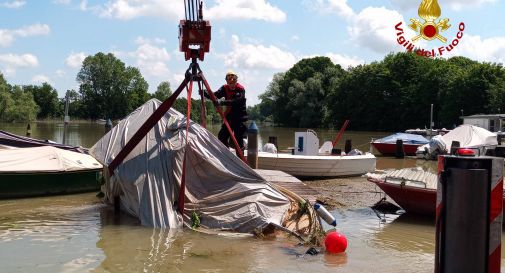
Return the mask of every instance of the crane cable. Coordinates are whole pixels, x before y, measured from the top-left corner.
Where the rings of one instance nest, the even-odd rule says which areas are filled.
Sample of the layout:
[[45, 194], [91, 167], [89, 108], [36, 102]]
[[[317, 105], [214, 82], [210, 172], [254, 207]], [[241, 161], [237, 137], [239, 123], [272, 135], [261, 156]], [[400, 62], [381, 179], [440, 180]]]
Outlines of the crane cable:
[[203, 19], [201, 9], [202, 11], [202, 0], [186, 0], [184, 1], [185, 19], [188, 21], [200, 21]]

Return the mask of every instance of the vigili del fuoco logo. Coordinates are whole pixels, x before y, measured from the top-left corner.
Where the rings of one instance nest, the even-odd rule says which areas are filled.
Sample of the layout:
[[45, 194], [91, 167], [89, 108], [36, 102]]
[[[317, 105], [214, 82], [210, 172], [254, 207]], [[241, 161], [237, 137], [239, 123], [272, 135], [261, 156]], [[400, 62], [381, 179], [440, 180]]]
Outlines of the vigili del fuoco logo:
[[[448, 18], [440, 18], [441, 14], [441, 9], [437, 1], [438, 0], [422, 0], [422, 1], [418, 9], [418, 14], [420, 18], [410, 18], [411, 24], [407, 26], [418, 34], [410, 39], [405, 38], [402, 26], [403, 22], [400, 22], [395, 25], [395, 29], [397, 34], [397, 41], [401, 46], [405, 47], [408, 52], [415, 51], [416, 54], [427, 57], [440, 57], [454, 49], [459, 43], [464, 34], [465, 24], [461, 21], [458, 26], [458, 30], [456, 36], [448, 42], [447, 38], [444, 36], [444, 32], [451, 28], [451, 25]], [[422, 39], [429, 41], [437, 40], [446, 45], [441, 46], [437, 48], [427, 49], [416, 47], [414, 43]]]

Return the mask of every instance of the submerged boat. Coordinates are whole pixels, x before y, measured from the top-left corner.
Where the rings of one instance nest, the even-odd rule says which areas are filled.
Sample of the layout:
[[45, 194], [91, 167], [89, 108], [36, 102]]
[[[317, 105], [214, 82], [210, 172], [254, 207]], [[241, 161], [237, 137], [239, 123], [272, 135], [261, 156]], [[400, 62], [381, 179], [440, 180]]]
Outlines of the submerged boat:
[[[306, 229], [299, 232], [290, 229], [291, 223], [289, 215], [307, 215], [302, 212], [297, 214], [302, 204], [308, 205], [304, 200], [298, 200], [284, 190], [268, 182], [235, 155], [210, 132], [198, 124], [187, 120], [184, 115], [171, 108], [164, 111], [162, 103], [156, 99], [151, 99], [118, 123], [90, 149], [90, 153], [105, 166], [110, 167], [117, 156], [137, 132], [154, 113], [160, 113], [159, 120], [141, 137], [140, 141], [113, 171], [110, 175], [105, 175], [104, 201], [139, 219], [142, 225], [166, 228], [180, 228], [187, 226], [200, 231], [204, 230], [213, 233], [227, 231], [246, 233], [261, 233], [267, 230], [288, 229], [299, 236], [307, 235], [320, 228], [317, 220], [312, 217]], [[313, 211], [309, 205], [307, 211]]]
[[431, 216], [435, 216], [436, 210], [437, 186], [438, 176], [435, 174], [425, 171], [420, 168], [404, 168], [406, 169], [394, 170], [388, 170], [380, 172], [364, 174], [367, 180], [374, 183], [402, 208], [407, 212], [412, 213]]
[[277, 153], [275, 148], [273, 152], [258, 152], [258, 169], [280, 170], [297, 177], [337, 177], [358, 176], [375, 170], [376, 162], [376, 157], [370, 153], [363, 153], [357, 150], [353, 150], [348, 154], [342, 153], [332, 154], [332, 150], [333, 146], [330, 141], [325, 142], [319, 149], [319, 140], [316, 133], [312, 129], [305, 132], [295, 132], [295, 142], [296, 146], [291, 154], [287, 153]]
[[429, 140], [422, 136], [417, 134], [400, 133], [396, 133], [379, 139], [373, 139], [370, 144], [378, 151], [383, 155], [396, 155], [396, 144], [398, 140], [402, 140], [403, 144], [404, 153], [407, 155], [416, 155], [416, 151], [419, 146], [429, 143]]
[[63, 150], [55, 147], [47, 146], [42, 147], [22, 148], [16, 148], [0, 150], [0, 198], [15, 198], [41, 196], [97, 191], [100, 189], [101, 175], [102, 165], [89, 155]]

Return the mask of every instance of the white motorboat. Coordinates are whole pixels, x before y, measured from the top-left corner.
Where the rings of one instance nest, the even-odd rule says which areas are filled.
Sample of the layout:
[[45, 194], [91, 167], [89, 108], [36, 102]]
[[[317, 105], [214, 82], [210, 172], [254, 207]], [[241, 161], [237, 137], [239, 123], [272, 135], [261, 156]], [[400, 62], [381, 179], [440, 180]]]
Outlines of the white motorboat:
[[331, 152], [333, 147], [330, 141], [326, 142], [319, 148], [319, 141], [316, 134], [312, 129], [305, 132], [295, 132], [295, 147], [292, 154], [287, 153], [267, 152], [258, 152], [258, 169], [280, 170], [297, 177], [335, 177], [358, 176], [375, 170], [376, 162], [376, 157], [370, 153], [364, 153], [354, 150], [347, 154], [343, 153], [332, 156]]

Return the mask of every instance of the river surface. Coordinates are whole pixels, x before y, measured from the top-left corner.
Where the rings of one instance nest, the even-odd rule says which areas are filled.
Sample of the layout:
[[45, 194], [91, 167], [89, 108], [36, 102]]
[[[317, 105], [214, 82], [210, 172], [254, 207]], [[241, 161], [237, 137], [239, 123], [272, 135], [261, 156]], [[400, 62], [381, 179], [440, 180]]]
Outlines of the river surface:
[[[315, 256], [300, 255], [308, 249], [304, 246], [298, 246], [296, 241], [281, 239], [234, 238], [202, 234], [186, 230], [166, 230], [140, 226], [137, 220], [123, 214], [115, 214], [111, 208], [100, 203], [93, 193], [73, 195], [24, 199], [0, 200], [0, 272], [434, 272], [435, 231], [432, 219], [405, 214], [379, 216], [367, 206], [335, 210], [331, 212], [337, 219], [339, 232], [345, 234], [349, 242], [346, 253], [337, 255], [321, 254]], [[69, 145], [91, 147], [105, 132], [103, 124], [89, 123], [70, 124], [67, 134]], [[259, 125], [261, 138], [267, 141], [269, 136], [277, 136], [280, 150], [294, 145], [294, 132], [305, 129], [267, 127]], [[31, 136], [40, 139], [50, 139], [61, 143], [63, 132], [63, 125], [54, 123], [31, 123]], [[346, 132], [340, 142], [341, 148], [346, 139], [352, 139], [353, 147], [368, 152], [370, 139], [385, 136], [388, 132]], [[377, 168], [401, 168], [419, 165], [426, 169], [435, 170], [435, 164], [409, 159], [398, 159], [378, 157]], [[0, 124], [0, 129], [21, 135], [26, 133], [26, 124]], [[316, 130], [320, 140], [332, 140], [338, 132], [330, 130]], [[353, 183], [369, 183], [363, 178], [352, 178]], [[210, 130], [216, 134], [220, 126], [210, 126]], [[505, 257], [502, 247], [502, 264]]]

